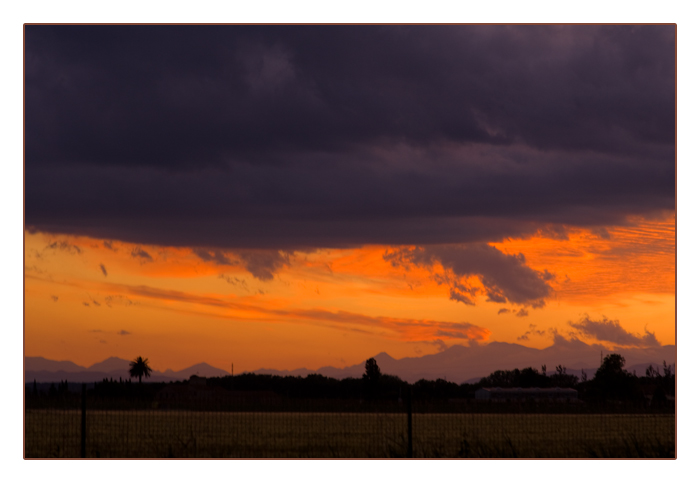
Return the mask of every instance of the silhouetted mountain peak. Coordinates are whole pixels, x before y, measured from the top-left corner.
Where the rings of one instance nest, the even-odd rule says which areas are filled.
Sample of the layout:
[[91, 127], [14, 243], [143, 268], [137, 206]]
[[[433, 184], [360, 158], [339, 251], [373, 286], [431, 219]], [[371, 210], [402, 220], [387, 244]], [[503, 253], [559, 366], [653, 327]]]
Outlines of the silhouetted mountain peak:
[[110, 357], [103, 361], [92, 365], [88, 367], [88, 371], [110, 372], [119, 371], [128, 371], [130, 367], [130, 361], [116, 357]]
[[375, 356], [374, 357], [378, 364], [382, 362], [392, 362], [397, 360], [395, 359], [385, 352], [381, 352]]

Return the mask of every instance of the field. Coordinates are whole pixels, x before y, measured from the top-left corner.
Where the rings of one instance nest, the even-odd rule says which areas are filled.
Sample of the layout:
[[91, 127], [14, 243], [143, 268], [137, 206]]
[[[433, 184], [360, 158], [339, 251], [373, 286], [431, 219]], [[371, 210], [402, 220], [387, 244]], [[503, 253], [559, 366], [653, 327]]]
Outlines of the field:
[[[91, 458], [380, 458], [406, 457], [408, 445], [407, 418], [406, 413], [321, 413], [158, 411], [87, 411], [86, 457]], [[569, 458], [612, 457], [673, 458], [675, 454], [675, 414], [480, 414], [413, 414], [413, 456], [425, 458], [514, 458]], [[80, 456], [80, 410], [27, 409], [25, 415], [25, 456], [29, 458], [76, 458]]]

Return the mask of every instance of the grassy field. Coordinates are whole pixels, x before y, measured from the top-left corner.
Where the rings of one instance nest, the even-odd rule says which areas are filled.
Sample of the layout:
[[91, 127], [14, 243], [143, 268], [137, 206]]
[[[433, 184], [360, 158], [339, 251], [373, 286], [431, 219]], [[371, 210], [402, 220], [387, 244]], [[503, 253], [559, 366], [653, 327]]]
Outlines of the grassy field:
[[[167, 457], [186, 458], [378, 458], [405, 457], [407, 453], [407, 414], [337, 413], [249, 413], [169, 411], [87, 411], [86, 451], [89, 458], [163, 458]], [[675, 415], [485, 414], [413, 414], [413, 456], [427, 458], [542, 458], [614, 457], [671, 458], [675, 456]], [[27, 410], [25, 421], [25, 456], [29, 458], [76, 458], [80, 456], [80, 411]]]

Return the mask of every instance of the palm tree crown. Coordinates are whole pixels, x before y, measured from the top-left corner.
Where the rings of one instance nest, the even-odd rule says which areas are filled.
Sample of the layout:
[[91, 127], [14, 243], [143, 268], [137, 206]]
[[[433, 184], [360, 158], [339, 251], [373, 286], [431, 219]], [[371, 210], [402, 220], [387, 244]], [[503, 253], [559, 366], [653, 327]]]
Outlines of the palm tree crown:
[[152, 371], [148, 364], [148, 358], [144, 359], [140, 356], [134, 360], [130, 362], [130, 370], [129, 368], [130, 377], [138, 377], [140, 384], [142, 376], [146, 377], [146, 378], [150, 377], [150, 374]]

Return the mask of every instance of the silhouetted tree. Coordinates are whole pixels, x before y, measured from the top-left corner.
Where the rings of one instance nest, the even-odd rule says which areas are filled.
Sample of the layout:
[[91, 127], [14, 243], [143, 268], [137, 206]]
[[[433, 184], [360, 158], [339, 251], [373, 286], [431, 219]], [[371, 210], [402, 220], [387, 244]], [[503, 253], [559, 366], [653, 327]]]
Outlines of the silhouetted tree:
[[672, 374], [671, 367], [669, 364], [668, 366], [665, 360], [663, 362], [663, 368], [664, 378], [670, 378]]
[[365, 368], [365, 374], [363, 375], [363, 379], [367, 379], [371, 381], [378, 381], [381, 375], [381, 372], [375, 358], [371, 358], [366, 361]]
[[561, 365], [557, 365], [555, 369], [555, 374], [553, 374], [549, 377], [552, 386], [558, 387], [562, 387], [573, 388], [578, 382], [578, 377], [571, 374], [567, 374], [566, 368]]
[[668, 405], [667, 396], [675, 394], [675, 377], [672, 372], [671, 366], [664, 361], [662, 371], [652, 365], [648, 366], [645, 372], [644, 385], [648, 392], [653, 387], [652, 406], [657, 407], [663, 407]]
[[140, 356], [134, 360], [130, 362], [130, 370], [129, 368], [130, 378], [138, 377], [140, 384], [142, 377], [149, 378], [152, 371], [148, 364], [148, 358], [144, 359]]
[[624, 370], [625, 359], [621, 354], [612, 354], [606, 355], [592, 382], [593, 395], [597, 398], [602, 399], [632, 400], [643, 399], [643, 394], [638, 380], [635, 376]]
[[623, 370], [625, 363], [625, 359], [621, 354], [608, 354], [604, 359], [600, 367], [596, 372], [595, 378], [615, 375], [619, 375], [627, 372]]
[[666, 406], [668, 402], [667, 400], [666, 393], [661, 385], [657, 385], [653, 393], [651, 404], [652, 406], [657, 408]]
[[429, 380], [422, 379], [413, 384], [413, 395], [416, 400], [424, 399], [431, 400], [446, 400], [455, 397], [460, 397], [459, 387], [456, 383], [447, 381], [443, 379]]
[[543, 366], [543, 371], [541, 375], [534, 368], [530, 367], [522, 369], [516, 379], [515, 384], [518, 387], [523, 387], [527, 388], [536, 387], [549, 387], [549, 380], [546, 375], [546, 366]]
[[365, 373], [362, 377], [366, 395], [370, 398], [376, 397], [379, 387], [379, 382], [382, 375], [378, 365], [374, 358], [371, 358], [366, 361], [365, 368]]
[[646, 369], [645, 374], [647, 378], [653, 379], [660, 376], [660, 375], [659, 371], [650, 364]]
[[498, 370], [486, 377], [481, 379], [479, 383], [481, 387], [545, 387], [549, 387], [550, 383], [549, 378], [530, 366], [521, 370], [517, 369], [511, 370]]

